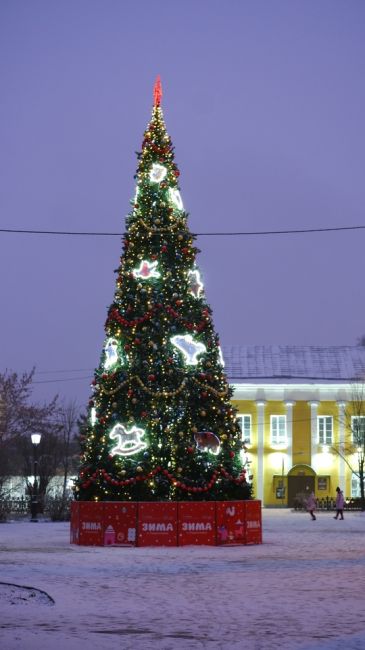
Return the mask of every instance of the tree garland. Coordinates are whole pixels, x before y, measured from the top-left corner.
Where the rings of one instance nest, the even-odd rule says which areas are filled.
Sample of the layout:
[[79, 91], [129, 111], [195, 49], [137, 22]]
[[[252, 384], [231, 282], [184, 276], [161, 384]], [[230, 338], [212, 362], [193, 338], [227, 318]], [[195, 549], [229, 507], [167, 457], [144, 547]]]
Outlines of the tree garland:
[[[187, 383], [189, 378], [184, 378], [178, 388], [173, 391], [154, 391], [145, 385], [142, 379], [137, 375], [133, 375], [133, 376], [120, 383], [115, 389], [108, 390], [101, 386], [100, 387], [100, 392], [108, 396], [114, 395], [122, 389], [126, 384], [131, 384], [131, 380], [135, 380], [145, 392], [157, 398], [173, 397], [181, 393]], [[222, 391], [218, 391], [209, 385], [204, 384], [194, 377], [191, 379], [201, 388], [212, 393], [218, 397], [225, 397], [230, 389], [227, 387]]]
[[[209, 481], [204, 487], [198, 486], [189, 486], [184, 483], [174, 476], [167, 470], [158, 466], [146, 475], [136, 475], [132, 478], [120, 480], [115, 479], [104, 469], [100, 469], [89, 476], [87, 480], [83, 482], [82, 487], [86, 489], [93, 483], [97, 483], [98, 477], [115, 486], [123, 487], [145, 481], [155, 477], [158, 473], [164, 475], [170, 482], [173, 486], [187, 492], [199, 493], [207, 492], [213, 488], [220, 475], [238, 485], [246, 481], [246, 471], [243, 469], [238, 478], [228, 473], [223, 466], [220, 467], [214, 471]], [[79, 473], [82, 479], [85, 475], [85, 471]]]

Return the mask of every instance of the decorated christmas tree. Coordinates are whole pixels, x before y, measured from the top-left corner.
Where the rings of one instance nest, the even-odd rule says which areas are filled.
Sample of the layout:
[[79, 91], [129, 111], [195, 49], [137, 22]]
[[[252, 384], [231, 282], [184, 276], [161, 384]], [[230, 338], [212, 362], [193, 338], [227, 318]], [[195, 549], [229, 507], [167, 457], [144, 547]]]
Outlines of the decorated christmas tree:
[[194, 237], [189, 230], [179, 186], [179, 171], [174, 160], [174, 150], [165, 126], [161, 104], [161, 83], [158, 77], [154, 89], [154, 103], [151, 120], [144, 134], [136, 177], [136, 189], [131, 211], [127, 218], [113, 304], [109, 308], [105, 329], [106, 335], [99, 366], [92, 381], [93, 395], [89, 403], [88, 424], [82, 442], [81, 466], [75, 489], [76, 498], [82, 500], [227, 500], [250, 497], [250, 487], [247, 483], [241, 431], [236, 418], [236, 412], [230, 402], [232, 391], [227, 381], [218, 336], [214, 330], [211, 310], [206, 301], [200, 272], [196, 264], [197, 249], [194, 245]]

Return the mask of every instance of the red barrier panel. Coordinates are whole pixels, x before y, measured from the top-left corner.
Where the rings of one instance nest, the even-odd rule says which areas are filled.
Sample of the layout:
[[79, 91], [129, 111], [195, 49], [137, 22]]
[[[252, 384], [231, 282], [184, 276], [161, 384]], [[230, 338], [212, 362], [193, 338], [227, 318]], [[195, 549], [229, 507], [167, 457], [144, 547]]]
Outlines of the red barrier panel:
[[71, 505], [70, 542], [75, 544], [93, 546], [113, 545], [120, 546], [158, 546], [236, 544], [262, 544], [261, 501], [191, 502], [80, 502], [74, 501]]
[[226, 501], [222, 502], [216, 502], [216, 515], [217, 543], [218, 545], [245, 544], [244, 528], [245, 511], [244, 509], [244, 501]]
[[79, 502], [75, 501], [72, 501], [71, 504], [70, 528], [70, 544], [79, 544]]
[[104, 504], [101, 502], [93, 502], [79, 501], [79, 545], [98, 546], [103, 546], [103, 518]]
[[138, 505], [138, 546], [177, 546], [177, 506], [176, 502], [140, 502]]
[[253, 501], [244, 501], [245, 515], [245, 543], [248, 544], [262, 544], [262, 528], [261, 505], [261, 501], [251, 500]]
[[215, 502], [178, 502], [178, 543], [180, 546], [187, 545], [216, 545], [216, 527]]
[[104, 514], [103, 537], [103, 542], [104, 546], [135, 546], [137, 533], [137, 516], [138, 504], [131, 502], [104, 502]]

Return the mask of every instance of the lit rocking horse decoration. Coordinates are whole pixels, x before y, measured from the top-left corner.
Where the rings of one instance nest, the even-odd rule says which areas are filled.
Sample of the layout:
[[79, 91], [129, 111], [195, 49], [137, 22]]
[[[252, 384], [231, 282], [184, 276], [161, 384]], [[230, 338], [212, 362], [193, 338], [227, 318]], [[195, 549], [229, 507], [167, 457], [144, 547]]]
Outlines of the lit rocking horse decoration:
[[116, 424], [109, 434], [110, 439], [118, 441], [112, 449], [110, 453], [111, 455], [130, 456], [146, 448], [147, 444], [140, 438], [145, 434], [144, 430], [134, 426], [128, 431], [125, 426], [121, 424]]

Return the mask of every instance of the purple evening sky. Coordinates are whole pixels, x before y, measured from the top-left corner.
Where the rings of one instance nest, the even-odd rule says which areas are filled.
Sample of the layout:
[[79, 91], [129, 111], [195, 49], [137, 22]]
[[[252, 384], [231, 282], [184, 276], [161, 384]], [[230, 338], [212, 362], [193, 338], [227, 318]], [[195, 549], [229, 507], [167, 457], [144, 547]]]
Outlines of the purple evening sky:
[[[253, 231], [365, 225], [365, 140], [364, 119], [365, 3], [361, 0], [250, 1], [238, 0], [131, 1], [125, 0], [2, 0], [0, 6], [0, 228], [122, 232], [134, 190], [135, 156], [151, 111], [153, 82], [160, 73], [164, 91], [163, 105], [167, 128], [175, 146], [183, 198], [192, 232]], [[365, 331], [364, 272], [365, 230], [311, 234], [250, 237], [198, 237], [197, 244], [202, 251], [198, 260], [204, 279], [206, 294], [222, 344], [354, 344]], [[121, 246], [119, 237], [65, 237], [0, 233], [1, 308], [1, 372], [7, 367], [19, 372], [37, 367], [36, 398], [48, 398], [56, 393], [86, 403], [89, 393], [89, 378], [99, 361], [107, 309], [112, 299]]]

